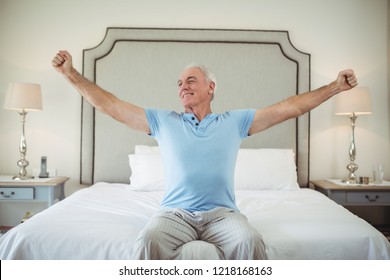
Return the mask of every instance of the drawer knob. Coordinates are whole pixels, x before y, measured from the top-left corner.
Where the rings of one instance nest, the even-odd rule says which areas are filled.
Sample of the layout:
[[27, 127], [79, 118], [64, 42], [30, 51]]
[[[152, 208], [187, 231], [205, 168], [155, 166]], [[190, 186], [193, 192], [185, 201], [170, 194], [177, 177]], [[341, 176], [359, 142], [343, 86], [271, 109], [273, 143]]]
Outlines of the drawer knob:
[[11, 198], [14, 194], [15, 196], [15, 192], [12, 191], [11, 193], [7, 195], [8, 194], [6, 194], [2, 191], [1, 190], [0, 195], [4, 198]]
[[380, 197], [377, 195], [374, 196], [376, 197], [372, 198], [368, 195], [365, 195], [365, 197], [369, 202], [373, 202], [378, 201], [376, 200]]

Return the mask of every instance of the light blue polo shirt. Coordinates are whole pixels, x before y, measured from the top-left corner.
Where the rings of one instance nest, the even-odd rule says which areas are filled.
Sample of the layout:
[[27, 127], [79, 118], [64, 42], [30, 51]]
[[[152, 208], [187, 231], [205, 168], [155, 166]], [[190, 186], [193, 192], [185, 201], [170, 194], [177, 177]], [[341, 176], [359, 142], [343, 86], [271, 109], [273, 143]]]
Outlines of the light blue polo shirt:
[[209, 114], [200, 123], [193, 113], [177, 113], [173, 111], [149, 109], [145, 109], [152, 136], [158, 141], [163, 161], [166, 191], [161, 207], [182, 208], [192, 212], [197, 211], [207, 211], [217, 207], [226, 207], [238, 210], [235, 203], [234, 186], [234, 174], [237, 155], [242, 139], [248, 136], [248, 132], [255, 114], [255, 109], [229, 111], [222, 114]]

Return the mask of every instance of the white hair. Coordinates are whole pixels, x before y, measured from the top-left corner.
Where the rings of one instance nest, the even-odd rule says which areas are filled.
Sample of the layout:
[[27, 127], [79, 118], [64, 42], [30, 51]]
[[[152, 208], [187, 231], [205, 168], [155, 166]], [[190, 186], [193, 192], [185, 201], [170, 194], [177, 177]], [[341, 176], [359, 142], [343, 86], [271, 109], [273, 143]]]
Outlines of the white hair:
[[215, 86], [214, 90], [214, 94], [217, 88], [217, 84], [215, 75], [210, 71], [210, 69], [205, 66], [201, 64], [192, 63], [185, 67], [185, 71], [186, 70], [190, 68], [198, 68], [205, 76], [207, 81], [209, 82], [213, 82]]

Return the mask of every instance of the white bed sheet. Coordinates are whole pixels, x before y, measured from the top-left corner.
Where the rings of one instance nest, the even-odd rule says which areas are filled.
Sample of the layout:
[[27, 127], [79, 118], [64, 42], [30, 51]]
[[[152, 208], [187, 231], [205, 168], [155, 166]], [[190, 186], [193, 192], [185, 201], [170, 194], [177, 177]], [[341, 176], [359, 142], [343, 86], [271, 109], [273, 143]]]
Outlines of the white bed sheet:
[[[0, 259], [132, 259], [132, 246], [139, 232], [152, 215], [158, 210], [164, 192], [138, 192], [127, 189], [127, 185], [121, 184], [97, 183], [91, 187], [81, 190], [11, 230], [0, 239]], [[236, 198], [238, 206], [264, 238], [269, 259], [390, 259], [390, 244], [382, 234], [369, 224], [321, 194], [308, 188], [295, 191], [236, 191]], [[181, 259], [209, 259], [215, 256], [212, 245], [197, 241], [187, 244], [183, 250]]]

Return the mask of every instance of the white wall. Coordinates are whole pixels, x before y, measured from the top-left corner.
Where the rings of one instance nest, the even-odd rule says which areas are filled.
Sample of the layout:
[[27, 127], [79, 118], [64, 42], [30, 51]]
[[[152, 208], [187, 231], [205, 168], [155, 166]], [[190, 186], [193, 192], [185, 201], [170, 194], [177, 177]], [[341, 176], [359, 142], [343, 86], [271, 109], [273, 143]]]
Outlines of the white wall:
[[[76, 68], [81, 69], [83, 49], [94, 47], [103, 39], [107, 27], [163, 27], [196, 28], [263, 29], [288, 30], [293, 43], [299, 50], [312, 54], [312, 88], [322, 86], [335, 78], [339, 70], [350, 67], [357, 73], [361, 85], [368, 86], [372, 92], [373, 115], [359, 117], [356, 131], [359, 171], [358, 175], [371, 175], [371, 165], [375, 162], [383, 162], [387, 167], [385, 176], [390, 180], [389, 109], [389, 95], [387, 81], [387, 13], [388, 1], [384, 0], [272, 0], [229, 0], [199, 1], [168, 0], [164, 1], [140, 0], [99, 0], [89, 1], [69, 0], [65, 1], [51, 0], [0, 0], [0, 105], [3, 101], [6, 89], [10, 81], [36, 82], [42, 85], [45, 110], [28, 114], [27, 126], [28, 156], [31, 168], [38, 168], [41, 155], [47, 155], [49, 167], [58, 169], [60, 175], [72, 177], [66, 188], [68, 194], [79, 188], [80, 97], [51, 66], [51, 60], [58, 49], [67, 49], [72, 53]], [[348, 117], [335, 117], [332, 112], [333, 101], [329, 101], [311, 112], [311, 179], [346, 176], [347, 172], [345, 167], [348, 162], [349, 137], [350, 131]], [[20, 124], [17, 112], [0, 110], [0, 174], [17, 174], [18, 144], [20, 133]]]

